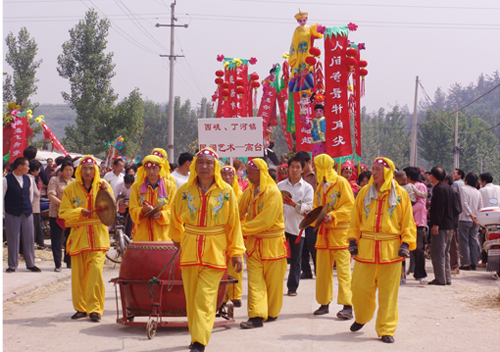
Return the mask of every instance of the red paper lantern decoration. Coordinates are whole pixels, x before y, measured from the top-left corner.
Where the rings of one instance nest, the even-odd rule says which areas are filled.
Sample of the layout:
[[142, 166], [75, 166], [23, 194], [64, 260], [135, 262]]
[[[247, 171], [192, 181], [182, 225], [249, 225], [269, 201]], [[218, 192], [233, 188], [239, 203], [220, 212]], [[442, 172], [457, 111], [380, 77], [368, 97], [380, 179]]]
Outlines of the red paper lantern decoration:
[[222, 83], [222, 88], [224, 89], [228, 89], [229, 88], [229, 84], [226, 80], [226, 82]]
[[222, 84], [224, 81], [222, 78], [217, 78], [216, 80], [215, 78], [215, 83], [218, 85]]
[[224, 76], [224, 72], [222, 70], [218, 70], [217, 72], [216, 70], [216, 75], [217, 77], [221, 77]]
[[320, 49], [316, 47], [312, 47], [309, 51], [310, 54], [317, 57], [321, 55], [321, 51]]
[[255, 81], [251, 83], [251, 87], [256, 89], [260, 87], [260, 83], [256, 81]]
[[242, 87], [237, 87], [236, 89], [236, 93], [241, 95], [244, 94], [245, 94], [245, 89]]
[[362, 67], [366, 67], [368, 64], [366, 60], [360, 60], [359, 64], [361, 68]]
[[221, 94], [222, 94], [223, 97], [227, 97], [231, 94], [230, 93], [228, 89], [224, 89]]
[[364, 68], [360, 69], [359, 71], [360, 77], [361, 75], [363, 79], [368, 73], [368, 71]]
[[351, 69], [357, 64], [357, 60], [353, 58], [348, 58], [346, 59], [346, 63]]
[[357, 54], [357, 50], [353, 48], [350, 48], [346, 50], [346, 55], [350, 57], [355, 57]]
[[239, 78], [236, 80], [236, 84], [239, 88], [240, 87], [244, 85], [244, 83], [243, 79]]
[[258, 74], [256, 73], [252, 73], [250, 77], [252, 79], [250, 80], [256, 81], [260, 78]]
[[317, 61], [315, 57], [310, 56], [308, 57], [307, 57], [305, 61], [306, 61], [307, 64], [312, 65], [312, 66], [316, 64]]

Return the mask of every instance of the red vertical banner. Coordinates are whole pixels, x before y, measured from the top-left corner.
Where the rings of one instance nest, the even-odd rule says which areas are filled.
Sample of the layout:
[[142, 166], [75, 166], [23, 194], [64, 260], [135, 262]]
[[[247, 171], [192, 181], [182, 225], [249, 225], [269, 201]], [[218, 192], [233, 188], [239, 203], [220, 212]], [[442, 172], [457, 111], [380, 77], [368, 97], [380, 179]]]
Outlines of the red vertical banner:
[[225, 104], [227, 103], [227, 97], [222, 96], [223, 89], [221, 84], [218, 88], [218, 104], [217, 108], [216, 117], [223, 117], [224, 115]]
[[237, 116], [237, 100], [236, 85], [237, 73], [235, 68], [226, 68], [226, 80], [229, 84], [229, 95], [226, 104], [224, 117], [233, 117]]
[[311, 132], [310, 128], [306, 128], [304, 124], [309, 123], [312, 117], [310, 111], [310, 103], [309, 96], [304, 92], [293, 92], [294, 107], [295, 115], [295, 127], [296, 147], [297, 151], [303, 151], [312, 152], [312, 141]]
[[12, 123], [11, 126], [13, 131], [10, 148], [10, 159], [9, 163], [14, 162], [18, 157], [22, 157], [24, 149], [28, 146], [28, 140], [26, 132], [28, 123], [27, 118], [23, 117], [24, 118], [17, 118], [15, 123], [15, 127]]
[[287, 101], [287, 90], [283, 88], [277, 98], [281, 123], [285, 138], [287, 146], [289, 151], [293, 151], [293, 143], [291, 135], [291, 133], [286, 130], [287, 122], [287, 113], [286, 115], [287, 110], [285, 104], [286, 99]]
[[247, 102], [248, 88], [248, 66], [245, 64], [241, 64], [236, 67], [236, 75], [237, 83], [240, 83], [240, 85], [237, 84], [237, 89], [236, 114], [237, 117], [248, 117]]
[[274, 87], [270, 87], [267, 89], [262, 97], [261, 103], [258, 112], [257, 116], [262, 117], [263, 120], [264, 132], [270, 122], [271, 114], [275, 107], [276, 101], [276, 90]]
[[333, 34], [327, 32], [332, 28], [328, 28], [325, 37], [325, 109], [324, 114], [326, 118], [326, 153], [333, 158], [337, 158], [347, 156], [352, 154], [352, 149], [350, 127], [350, 118], [348, 108], [348, 90], [347, 88], [349, 69], [345, 62], [346, 56], [346, 51], [348, 46], [347, 35], [334, 29]]
[[352, 110], [354, 117], [354, 127], [355, 149], [355, 154], [360, 158], [362, 157], [361, 134], [360, 106], [360, 79], [359, 68], [360, 55], [358, 50], [355, 58], [356, 62], [352, 76], [353, 86], [353, 93]]

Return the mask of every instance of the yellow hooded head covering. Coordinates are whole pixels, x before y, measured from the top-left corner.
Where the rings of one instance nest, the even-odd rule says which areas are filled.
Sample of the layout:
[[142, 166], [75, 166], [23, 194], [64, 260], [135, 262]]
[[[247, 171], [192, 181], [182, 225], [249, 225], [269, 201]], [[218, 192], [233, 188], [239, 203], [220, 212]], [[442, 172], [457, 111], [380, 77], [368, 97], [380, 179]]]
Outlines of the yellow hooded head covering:
[[159, 157], [163, 162], [163, 166], [167, 173], [171, 172], [170, 171], [170, 165], [168, 161], [168, 155], [166, 151], [164, 149], [160, 148], [154, 148], [151, 153], [151, 155], [154, 155]]
[[[384, 182], [382, 186], [379, 191], [383, 192], [391, 189], [393, 178], [394, 176], [395, 166], [392, 160], [382, 157], [376, 157], [373, 164], [377, 164], [383, 166], [384, 168]], [[375, 183], [374, 182], [373, 176], [371, 176], [367, 187], [371, 187], [371, 185]]]
[[83, 184], [83, 180], [81, 174], [81, 172], [83, 165], [93, 165], [95, 171], [92, 186], [92, 190], [96, 192], [97, 192], [100, 186], [100, 180], [101, 182], [99, 166], [97, 165], [97, 161], [94, 157], [90, 155], [85, 155], [87, 156], [82, 157], [79, 162], [79, 166], [76, 168], [75, 175], [75, 179], [79, 182]]
[[321, 184], [324, 179], [331, 184], [333, 184], [337, 181], [338, 175], [334, 169], [334, 161], [329, 155], [325, 154], [319, 154], [314, 159], [314, 165], [315, 165], [318, 184]]
[[233, 174], [233, 181], [231, 185], [236, 196], [238, 198], [240, 197], [242, 193], [239, 187], [238, 181], [238, 177], [236, 175], [236, 171], [233, 166], [229, 165], [225, 165], [225, 166], [221, 168], [221, 173], [224, 172], [229, 172]]
[[268, 187], [277, 187], [276, 183], [269, 173], [267, 164], [263, 159], [259, 158], [254, 158], [256, 159], [253, 159], [248, 162], [248, 166], [258, 169], [260, 172], [260, 192], [262, 192]]
[[163, 159], [158, 156], [154, 155], [148, 155], [143, 159], [142, 166], [138, 169], [137, 174], [137, 180], [142, 183], [145, 179], [147, 176], [146, 172], [144, 168], [147, 165], [154, 166], [155, 164], [159, 166], [160, 166], [160, 171], [159, 176], [163, 178], [167, 178], [167, 171], [164, 166], [164, 162]]
[[204, 156], [214, 157], [214, 176], [215, 182], [220, 189], [224, 188], [226, 184], [222, 178], [220, 170], [221, 168], [218, 156], [216, 152], [210, 147], [206, 147], [198, 152], [194, 157], [189, 169], [190, 169], [190, 175], [187, 183], [190, 185], [196, 185], [198, 174], [197, 176], [196, 169], [196, 164], [199, 156]]

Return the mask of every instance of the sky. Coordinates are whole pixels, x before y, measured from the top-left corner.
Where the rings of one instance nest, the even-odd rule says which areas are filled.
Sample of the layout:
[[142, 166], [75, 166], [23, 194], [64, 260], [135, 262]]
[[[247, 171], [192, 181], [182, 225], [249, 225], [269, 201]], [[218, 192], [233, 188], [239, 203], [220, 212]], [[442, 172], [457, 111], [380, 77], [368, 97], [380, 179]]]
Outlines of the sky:
[[[301, 9], [309, 13], [308, 25], [317, 23], [327, 26], [342, 26], [352, 22], [359, 26], [358, 31], [349, 33], [349, 40], [367, 45], [361, 56], [367, 61], [366, 94], [361, 103], [370, 112], [407, 104], [412, 112], [415, 93], [415, 79], [417, 75], [431, 98], [438, 87], [446, 91], [454, 83], [465, 85], [476, 82], [481, 73], [489, 75], [500, 68], [500, 4], [498, 0], [465, 1], [433, 0], [314, 0], [310, 1], [258, 0], [178, 0], [175, 9], [177, 24], [189, 26], [175, 28], [175, 55], [185, 55], [176, 60], [174, 79], [174, 94], [184, 100], [189, 99], [193, 107], [200, 102], [202, 97], [210, 97], [216, 89], [215, 72], [223, 66], [216, 59], [217, 55], [244, 58], [256, 57], [259, 61], [248, 69], [265, 78], [273, 64], [283, 62], [282, 55], [288, 51], [293, 32], [298, 25], [293, 16]], [[106, 52], [113, 52], [116, 76], [112, 80], [113, 87], [121, 100], [137, 87], [144, 98], [159, 102], [168, 102], [169, 60], [159, 56], [169, 54], [170, 27], [155, 27], [157, 23], [166, 24], [170, 22], [170, 0], [3, 0], [3, 72], [13, 73], [5, 60], [5, 38], [10, 31], [16, 34], [25, 26], [38, 45], [37, 60], [44, 60], [37, 72], [38, 92], [31, 100], [43, 104], [63, 104], [61, 92], [69, 92], [69, 82], [57, 74], [57, 58], [62, 52], [62, 44], [69, 39], [69, 30], [75, 26], [89, 8], [95, 8], [101, 17], [106, 17], [112, 22]], [[315, 46], [323, 47], [322, 41], [316, 41]], [[424, 98], [419, 91], [419, 100]]]

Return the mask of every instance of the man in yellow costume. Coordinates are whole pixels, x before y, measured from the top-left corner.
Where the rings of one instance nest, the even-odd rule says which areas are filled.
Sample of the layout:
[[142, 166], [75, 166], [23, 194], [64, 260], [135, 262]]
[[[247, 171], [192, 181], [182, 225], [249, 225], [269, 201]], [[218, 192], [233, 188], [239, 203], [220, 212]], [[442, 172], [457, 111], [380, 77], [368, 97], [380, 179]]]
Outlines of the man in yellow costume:
[[354, 256], [355, 262], [352, 279], [352, 286], [355, 321], [349, 329], [354, 332], [359, 330], [372, 319], [376, 307], [375, 296], [378, 287], [378, 310], [376, 324], [376, 332], [384, 343], [394, 343], [394, 336], [398, 321], [398, 311], [397, 300], [402, 267], [401, 262], [410, 256], [410, 251], [416, 249], [416, 226], [413, 218], [412, 205], [407, 192], [393, 180], [393, 176], [395, 168], [394, 164], [389, 158], [377, 157], [372, 166], [372, 175], [368, 184], [359, 191], [352, 213], [348, 234], [349, 244], [349, 250]]
[[308, 17], [308, 12], [301, 12], [299, 8], [299, 12], [294, 16], [299, 25], [294, 32], [291, 43], [289, 53], [288, 63], [291, 69], [291, 72], [289, 84], [289, 92], [296, 92], [309, 89], [314, 88], [314, 66], [306, 64], [306, 58], [312, 56], [308, 51], [313, 47], [314, 39], [318, 39], [322, 38], [326, 27], [316, 24], [310, 27], [306, 25]]
[[354, 197], [351, 187], [346, 179], [338, 176], [334, 169], [334, 161], [328, 154], [320, 154], [314, 158], [318, 184], [314, 198], [314, 208], [319, 206], [328, 207], [328, 212], [318, 231], [316, 245], [316, 299], [321, 306], [315, 311], [313, 315], [323, 315], [329, 313], [329, 305], [333, 298], [333, 268], [336, 263], [338, 286], [337, 304], [343, 305], [343, 309], [336, 314], [339, 319], [353, 319], [352, 308], [350, 254], [348, 250], [347, 233], [354, 202]]
[[217, 297], [220, 281], [227, 267], [229, 258], [231, 258], [229, 265], [233, 266], [236, 272], [242, 271], [242, 256], [245, 250], [240, 225], [237, 200], [232, 187], [222, 180], [220, 172], [220, 166], [217, 154], [211, 148], [204, 148], [196, 155], [190, 167], [190, 176], [188, 181], [179, 188], [173, 201], [169, 234], [177, 248], [181, 249], [180, 263], [186, 302], [189, 329], [191, 336], [191, 351], [204, 351], [209, 341], [214, 323], [217, 306]]
[[64, 190], [59, 210], [59, 217], [65, 221], [66, 226], [71, 228], [71, 232], [67, 241], [67, 251], [71, 257], [71, 267], [72, 295], [73, 305], [76, 311], [72, 319], [85, 318], [88, 314], [92, 321], [99, 322], [103, 313], [105, 293], [105, 288], [103, 278], [103, 269], [106, 251], [110, 248], [109, 233], [107, 227], [101, 223], [95, 211], [95, 199], [100, 188], [106, 189], [113, 195], [112, 189], [106, 181], [100, 179], [99, 168], [95, 159], [88, 154], [82, 158], [75, 172], [75, 181], [69, 184]]
[[[155, 155], [150, 155], [144, 158], [142, 167], [138, 169], [136, 180], [132, 186], [129, 203], [129, 212], [132, 220], [135, 225], [135, 233], [133, 239], [135, 242], [142, 241], [169, 241], [168, 232], [168, 226], [170, 222], [170, 218], [171, 204], [176, 192], [176, 188], [175, 183], [168, 181], [167, 176], [168, 172], [162, 159]], [[145, 214], [162, 203], [162, 205], [154, 215], [148, 217], [144, 217]]]
[[[237, 273], [232, 266], [228, 266], [228, 275], [238, 279], [238, 283], [234, 284], [231, 284], [227, 286], [226, 294], [224, 299], [224, 303], [227, 303], [230, 299], [233, 303], [234, 307], [241, 307], [242, 303], [241, 301], [242, 295], [242, 288], [243, 270]], [[238, 180], [236, 175], [236, 171], [233, 166], [227, 165], [221, 168], [221, 175], [223, 180], [231, 186], [234, 192], [237, 199], [241, 197], [242, 193], [239, 187]]]
[[164, 177], [168, 180], [173, 183], [173, 184], [176, 190], [177, 187], [176, 180], [174, 176], [171, 174], [170, 169], [170, 165], [168, 159], [168, 155], [166, 151], [164, 149], [160, 148], [154, 148], [151, 153], [151, 155], [153, 155], [158, 156], [161, 160], [162, 158], [162, 165], [165, 171], [166, 176]]
[[283, 283], [287, 265], [286, 259], [287, 255], [285, 244], [286, 239], [284, 232], [285, 225], [283, 215], [283, 202], [281, 193], [276, 184], [269, 174], [266, 162], [259, 158], [249, 161], [247, 168], [247, 177], [251, 184], [244, 192], [239, 203], [240, 218], [247, 218], [241, 225], [243, 235], [246, 240], [246, 248], [248, 283], [248, 310], [249, 320], [240, 324], [242, 329], [250, 329], [263, 326], [263, 321], [275, 321], [280, 313], [283, 301]]

